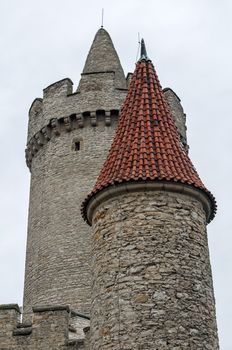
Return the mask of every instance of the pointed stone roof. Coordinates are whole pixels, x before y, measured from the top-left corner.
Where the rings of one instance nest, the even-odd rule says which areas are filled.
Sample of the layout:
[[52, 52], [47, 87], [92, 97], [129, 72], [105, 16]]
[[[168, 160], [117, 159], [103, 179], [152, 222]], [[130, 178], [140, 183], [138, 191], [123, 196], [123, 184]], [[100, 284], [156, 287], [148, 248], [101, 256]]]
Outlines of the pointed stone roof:
[[91, 198], [104, 189], [124, 182], [149, 181], [161, 181], [185, 184], [203, 192], [207, 196], [211, 203], [211, 213], [209, 221], [214, 217], [216, 209], [216, 204], [213, 195], [207, 190], [199, 177], [197, 172], [181, 143], [178, 131], [165, 99], [164, 94], [154, 67], [152, 63], [147, 56], [145, 46], [142, 46], [141, 57], [136, 66], [122, 110], [117, 130], [107, 158], [102, 168], [96, 183], [92, 191], [83, 204], [83, 215], [85, 216], [86, 206]]
[[110, 72], [115, 72], [115, 82], [117, 88], [126, 88], [125, 77], [120, 61], [110, 36], [104, 28], [100, 28], [97, 32], [87, 57], [83, 71], [82, 75], [89, 74]]

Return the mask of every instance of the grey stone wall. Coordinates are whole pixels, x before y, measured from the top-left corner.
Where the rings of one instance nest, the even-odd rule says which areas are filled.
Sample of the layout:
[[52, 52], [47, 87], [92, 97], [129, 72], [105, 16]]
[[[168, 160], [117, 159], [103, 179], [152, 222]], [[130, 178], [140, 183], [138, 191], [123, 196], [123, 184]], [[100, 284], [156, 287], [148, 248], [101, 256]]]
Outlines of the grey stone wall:
[[170, 107], [171, 112], [177, 127], [178, 131], [179, 132], [181, 141], [186, 151], [188, 152], [189, 147], [187, 143], [187, 138], [186, 129], [187, 131], [186, 122], [186, 115], [181, 104], [181, 100], [180, 99], [173, 90], [169, 88], [166, 88], [163, 90], [165, 98], [168, 103]]
[[119, 109], [120, 109], [126, 94], [127, 89], [117, 89], [115, 86], [115, 76], [113, 72], [82, 75], [79, 86], [78, 92], [73, 92], [72, 82], [68, 77], [49, 86], [43, 90], [43, 99], [36, 99], [32, 104], [29, 113], [28, 137], [27, 142], [29, 143], [31, 138], [44, 127], [54, 118], [68, 117], [73, 114], [82, 113], [88, 111]]
[[[18, 305], [11, 305], [0, 305], [0, 350], [72, 350], [76, 349], [83, 350], [88, 350], [88, 342], [85, 341], [85, 334], [80, 332], [82, 328], [86, 329], [89, 323], [85, 318], [74, 316], [68, 306], [44, 307], [40, 307], [34, 308], [32, 322], [28, 321], [24, 323], [21, 322], [21, 316]], [[75, 324], [73, 324], [73, 320], [75, 317]]]
[[112, 198], [104, 202], [95, 209], [93, 220], [92, 253], [93, 284], [91, 318], [91, 350], [121, 349], [188, 350], [218, 350], [218, 343], [212, 280], [206, 230], [206, 218], [201, 203], [187, 195], [159, 191], [157, 192], [145, 192], [129, 193]]
[[[93, 186], [103, 162], [106, 156], [113, 137], [118, 116], [111, 118], [111, 125], [105, 126], [105, 116], [97, 116], [97, 126], [93, 127], [89, 116], [85, 118], [83, 127], [74, 129], [70, 132], [62, 130], [59, 136], [52, 134], [50, 141], [45, 144], [33, 158], [31, 166], [31, 181], [27, 247], [24, 298], [24, 313], [30, 313], [32, 306], [44, 304], [68, 304], [80, 312], [88, 314], [90, 295], [90, 241], [90, 231], [80, 215], [80, 206], [82, 201]], [[75, 144], [80, 141], [80, 151], [75, 150]]]

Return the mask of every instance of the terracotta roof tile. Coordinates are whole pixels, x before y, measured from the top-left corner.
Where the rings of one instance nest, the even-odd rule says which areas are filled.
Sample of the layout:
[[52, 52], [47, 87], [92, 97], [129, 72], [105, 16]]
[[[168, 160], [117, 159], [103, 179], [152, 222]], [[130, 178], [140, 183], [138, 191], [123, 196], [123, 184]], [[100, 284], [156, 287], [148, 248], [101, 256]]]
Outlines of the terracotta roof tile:
[[199, 177], [191, 161], [181, 143], [177, 129], [163, 94], [162, 89], [153, 65], [149, 59], [143, 59], [138, 62], [130, 84], [127, 96], [122, 108], [120, 119], [112, 145], [107, 158], [102, 168], [96, 183], [92, 191], [83, 203], [82, 212], [84, 214], [86, 205], [92, 196], [106, 187], [123, 182], [142, 180], [147, 180], [157, 181], [162, 180], [179, 182], [193, 186], [205, 192], [212, 201], [213, 212], [210, 219], [212, 219], [216, 210], [216, 205], [214, 197], [205, 187]]

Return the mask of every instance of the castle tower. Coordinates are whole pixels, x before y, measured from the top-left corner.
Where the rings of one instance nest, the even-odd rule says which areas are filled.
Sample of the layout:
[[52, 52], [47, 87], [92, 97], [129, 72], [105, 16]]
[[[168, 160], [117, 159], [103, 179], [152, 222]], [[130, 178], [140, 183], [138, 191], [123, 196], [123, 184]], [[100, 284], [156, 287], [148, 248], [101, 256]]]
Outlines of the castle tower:
[[137, 64], [122, 111], [114, 139], [107, 158], [92, 191], [83, 203], [82, 212], [88, 223], [93, 226], [92, 239], [92, 272], [93, 282], [91, 314], [91, 350], [142, 349], [167, 349], [218, 350], [218, 343], [214, 299], [206, 230], [206, 224], [213, 219], [216, 209], [214, 197], [204, 186], [190, 160], [181, 140], [166, 102], [157, 76], [151, 61], [147, 56], [144, 43], [142, 43], [141, 58]]
[[126, 93], [126, 80], [119, 59], [109, 35], [102, 27], [96, 35], [88, 55], [77, 91], [72, 92], [72, 81], [68, 79], [61, 80], [47, 87], [43, 92], [43, 99], [37, 99], [33, 102], [29, 112], [28, 139], [26, 154], [27, 163], [31, 171], [31, 179], [28, 230], [24, 294], [24, 315], [31, 313], [32, 307], [43, 305], [66, 305], [88, 315], [90, 296], [90, 255], [89, 246], [90, 231], [83, 221], [80, 212], [80, 204], [93, 185], [109, 149], [115, 130], [120, 109]]

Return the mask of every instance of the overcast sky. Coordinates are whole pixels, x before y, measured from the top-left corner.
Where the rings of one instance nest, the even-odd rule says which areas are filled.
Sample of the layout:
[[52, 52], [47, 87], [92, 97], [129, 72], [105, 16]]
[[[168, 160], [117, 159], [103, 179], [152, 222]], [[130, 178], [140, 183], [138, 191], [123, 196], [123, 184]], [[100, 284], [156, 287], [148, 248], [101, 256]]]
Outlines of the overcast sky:
[[0, 295], [0, 303], [22, 303], [29, 188], [29, 172], [25, 164], [24, 154], [27, 130], [28, 110], [35, 97], [42, 97], [42, 89], [54, 82], [66, 77], [71, 78], [76, 87], [89, 49], [95, 34], [101, 23], [101, 7], [105, 9], [104, 27], [110, 32], [125, 72], [133, 71], [137, 52], [138, 31], [145, 39], [149, 56], [153, 61], [163, 87], [171, 86], [180, 98], [187, 115], [188, 137], [191, 158], [205, 184], [216, 197], [218, 204], [218, 212], [215, 219], [208, 227], [208, 234], [214, 283], [221, 350], [232, 350], [231, 334], [232, 326], [232, 267], [231, 206], [232, 188], [231, 183], [232, 159], [231, 155], [232, 143], [231, 138], [232, 121], [231, 111], [232, 51], [232, 0], [98, 0], [81, 1], [77, 0], [0, 0], [0, 78], [0, 116], [1, 120], [0, 135], [1, 144], [0, 151], [1, 161], [0, 184], [0, 276], [1, 280]]

